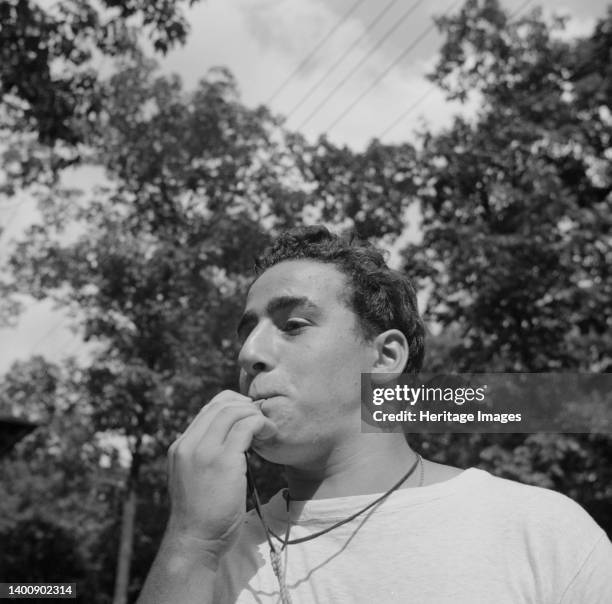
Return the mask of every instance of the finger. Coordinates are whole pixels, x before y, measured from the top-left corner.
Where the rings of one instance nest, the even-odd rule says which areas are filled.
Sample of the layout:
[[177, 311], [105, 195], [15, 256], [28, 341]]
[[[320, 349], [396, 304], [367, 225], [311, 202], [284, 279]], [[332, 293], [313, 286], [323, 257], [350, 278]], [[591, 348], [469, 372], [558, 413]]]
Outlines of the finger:
[[252, 399], [237, 392], [229, 390], [223, 390], [211, 399], [208, 403], [204, 404], [198, 413], [191, 421], [186, 431], [187, 432], [191, 426], [206, 423], [208, 418], [216, 413], [218, 409], [230, 403], [245, 404], [251, 404], [253, 403]]
[[231, 406], [252, 409], [253, 402], [247, 397], [231, 391], [223, 391], [202, 408], [178, 440], [185, 445], [195, 446], [207, 429], [210, 424], [221, 410], [227, 406]]
[[198, 448], [204, 448], [211, 451], [222, 447], [234, 425], [238, 422], [252, 416], [253, 417], [264, 416], [254, 406], [236, 405], [229, 404], [220, 408], [202, 434], [198, 443]]
[[237, 422], [233, 425], [225, 440], [224, 446], [226, 453], [243, 453], [249, 449], [254, 439], [265, 440], [273, 438], [277, 433], [276, 427], [269, 419], [262, 415], [252, 415]]

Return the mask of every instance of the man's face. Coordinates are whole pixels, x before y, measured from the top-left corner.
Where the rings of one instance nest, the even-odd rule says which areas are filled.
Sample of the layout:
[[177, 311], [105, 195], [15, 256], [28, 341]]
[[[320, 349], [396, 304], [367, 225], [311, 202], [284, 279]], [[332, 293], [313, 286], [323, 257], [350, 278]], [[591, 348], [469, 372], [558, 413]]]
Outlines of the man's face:
[[347, 286], [345, 276], [332, 265], [309, 260], [291, 260], [282, 262], [265, 271], [252, 286], [247, 297], [245, 312], [238, 329], [243, 345], [239, 355], [241, 392], [257, 401], [263, 400], [260, 410], [277, 425], [279, 433], [275, 442], [257, 448], [268, 460], [289, 465], [316, 459], [360, 431], [360, 373], [370, 371], [376, 356], [375, 347], [362, 337], [355, 314], [344, 301]]

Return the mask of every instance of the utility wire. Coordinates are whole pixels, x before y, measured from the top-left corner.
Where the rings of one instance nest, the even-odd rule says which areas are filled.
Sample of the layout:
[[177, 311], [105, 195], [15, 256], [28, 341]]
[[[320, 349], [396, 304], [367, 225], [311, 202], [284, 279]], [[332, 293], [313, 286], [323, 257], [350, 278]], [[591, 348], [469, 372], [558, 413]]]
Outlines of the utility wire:
[[[62, 353], [64, 357], [69, 357], [74, 355], [77, 351], [81, 351], [85, 345], [85, 342], [73, 334], [69, 339], [64, 342]], [[74, 337], [77, 341], [73, 341], [72, 345], [68, 346]]]
[[423, 95], [422, 95], [415, 101], [397, 118], [377, 137], [381, 139], [391, 130], [404, 119], [422, 103], [436, 88], [433, 84], [426, 91]]
[[511, 13], [508, 18], [509, 21], [513, 19], [518, 13], [522, 12], [524, 8], [533, 3], [534, 0], [525, 0], [522, 4]]
[[[330, 130], [349, 114], [352, 109], [368, 94], [373, 90], [382, 79], [399, 63], [433, 30], [437, 24], [433, 21], [415, 40], [396, 57], [391, 63], [374, 81], [368, 88], [364, 91], [340, 114], [335, 118], [327, 128], [326, 131]], [[459, 2], [456, 0], [445, 12], [443, 16], [446, 16]]]
[[43, 335], [38, 338], [34, 344], [30, 346], [30, 354], [34, 354], [42, 342], [54, 333], [61, 327], [65, 327], [69, 324], [68, 318], [62, 317], [43, 333]]
[[11, 225], [17, 216], [21, 208], [20, 204], [17, 204], [13, 209], [7, 221], [0, 230], [0, 241], [6, 236], [9, 231]]
[[315, 47], [298, 65], [281, 84], [269, 98], [266, 102], [267, 106], [283, 91], [288, 84], [295, 76], [310, 60], [320, 49], [328, 41], [350, 16], [365, 0], [357, 0], [351, 7], [326, 35]]
[[0, 203], [0, 211], [2, 211], [7, 210], [20, 205], [24, 203], [24, 200], [13, 200], [15, 201], [1, 202]]
[[[377, 137], [381, 139], [391, 130], [402, 121], [411, 113], [436, 89], [436, 85], [432, 85], [399, 116]], [[510, 14], [508, 18], [509, 21], [525, 9], [528, 5], [532, 4], [534, 0], [526, 0]]]
[[19, 203], [12, 208], [12, 211], [7, 221], [3, 226], [2, 224], [3, 232], [6, 232], [16, 217], [19, 212], [21, 207]]
[[369, 32], [398, 1], [399, 0], [391, 0], [366, 27], [360, 36], [357, 37], [349, 47], [325, 73], [307, 92], [299, 101], [288, 113], [286, 117], [287, 120], [293, 115], [298, 108], [302, 106], [305, 101], [309, 99], [312, 95], [320, 86], [334, 71], [358, 44], [366, 37]]
[[297, 130], [299, 130], [312, 119], [327, 102], [354, 74], [361, 66], [372, 54], [376, 50], [385, 42], [388, 38], [424, 0], [417, 0], [400, 18], [392, 28], [388, 30], [382, 38], [378, 42], [349, 72], [314, 109], [297, 127]]

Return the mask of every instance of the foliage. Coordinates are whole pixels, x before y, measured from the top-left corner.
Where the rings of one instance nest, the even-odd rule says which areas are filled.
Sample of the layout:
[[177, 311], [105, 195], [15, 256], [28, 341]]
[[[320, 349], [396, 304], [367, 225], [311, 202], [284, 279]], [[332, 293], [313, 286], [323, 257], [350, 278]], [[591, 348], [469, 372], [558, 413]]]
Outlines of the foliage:
[[[474, 119], [456, 118], [452, 127], [439, 134], [424, 134], [421, 173], [422, 241], [405, 249], [405, 269], [430, 291], [425, 314], [440, 332], [428, 357], [428, 369], [463, 371], [611, 371], [612, 323], [608, 310], [612, 296], [612, 238], [610, 139], [612, 78], [609, 59], [612, 49], [612, 9], [587, 39], [567, 40], [557, 35], [564, 25], [562, 19], [548, 25], [537, 11], [513, 23], [496, 0], [469, 0], [458, 14], [438, 21], [446, 40], [432, 78], [453, 98], [463, 100], [478, 94], [480, 108]], [[594, 510], [601, 523], [610, 523], [612, 448], [610, 439], [602, 435], [536, 435], [499, 438], [486, 435], [430, 437], [418, 440], [440, 461], [469, 465], [476, 463], [505, 477], [560, 490]]]
[[423, 242], [406, 250], [407, 269], [433, 286], [426, 313], [433, 320], [460, 333], [453, 358], [464, 369], [543, 371], [561, 369], [604, 371], [611, 369], [611, 321], [606, 309], [612, 296], [610, 270], [612, 255], [610, 197], [612, 182], [609, 154], [609, 138], [612, 73], [599, 59], [612, 48], [612, 12], [598, 26], [591, 39], [570, 42], [555, 38], [556, 26], [548, 27], [537, 14], [511, 23], [496, 1], [478, 2], [470, 0], [458, 16], [443, 19], [440, 24], [447, 37], [432, 79], [441, 84], [452, 98], [464, 98], [471, 89], [482, 96], [482, 107], [473, 121], [457, 118], [453, 126], [441, 135], [425, 137], [423, 158], [424, 186], [421, 190]]
[[[213, 70], [188, 94], [177, 76], [160, 77], [155, 64], [134, 47], [128, 25], [135, 19], [150, 25], [161, 52], [186, 35], [176, 2], [102, 2], [103, 13], [86, 3], [61, 3], [62, 19], [27, 2], [0, 2], [14, 37], [3, 39], [2, 55], [11, 58], [0, 67], [1, 111], [5, 112], [5, 195], [22, 188], [39, 191], [42, 222], [32, 227], [11, 255], [11, 278], [0, 285], [2, 293], [25, 292], [38, 299], [53, 298], [82, 319], [86, 339], [98, 344], [89, 367], [52, 366], [39, 358], [13, 367], [0, 386], [0, 408], [40, 417], [43, 425], [0, 464], [0, 475], [8, 495], [0, 501], [0, 534], [12, 543], [7, 564], [32, 556], [49, 561], [63, 547], [83, 569], [90, 601], [108, 602], [112, 588], [124, 487], [131, 484], [139, 493], [131, 592], [136, 593], [157, 547], [167, 512], [164, 459], [167, 446], [215, 392], [236, 386], [234, 327], [249, 282], [252, 259], [279, 229], [316, 220], [390, 244], [405, 228], [409, 206], [420, 203], [423, 240], [404, 251], [405, 268], [429, 294], [425, 314], [438, 333], [429, 340], [428, 369], [507, 371], [610, 371], [610, 190], [611, 11], [589, 37], [569, 42], [557, 36], [562, 20], [549, 25], [536, 12], [514, 24], [495, 1], [468, 0], [459, 14], [439, 21], [446, 40], [432, 79], [456, 99], [479, 95], [482, 107], [473, 120], [457, 118], [449, 130], [423, 134], [420, 146], [371, 143], [363, 153], [335, 146], [324, 137], [311, 146], [298, 134], [286, 132], [265, 106], [250, 110], [241, 103], [236, 82], [226, 69]], [[460, 466], [479, 465], [503, 476], [561, 490], [605, 516], [609, 513], [612, 455], [609, 439], [599, 436], [441, 435], [413, 439], [428, 458]], [[104, 170], [106, 183], [87, 193], [65, 189], [56, 176], [65, 168], [86, 161]], [[267, 496], [282, 482], [278, 469], [253, 458], [259, 489]], [[116, 54], [116, 70], [107, 78], [90, 70], [97, 53]], [[29, 522], [33, 528], [32, 550], [20, 546], [14, 535]], [[30, 42], [48, 50], [45, 55], [27, 55]], [[66, 68], [57, 78], [51, 66], [56, 60]], [[37, 540], [35, 527], [57, 538]]]
[[419, 175], [418, 157], [415, 148], [407, 143], [397, 146], [384, 145], [374, 139], [362, 154], [345, 147], [336, 147], [322, 136], [303, 159], [301, 165], [307, 181], [313, 183], [312, 195], [318, 214], [319, 221], [335, 225], [343, 225], [345, 229], [357, 233], [361, 238], [378, 240], [384, 237], [392, 239], [398, 236], [406, 226], [405, 215], [407, 208], [417, 200], [416, 194]]
[[[130, 445], [157, 456], [215, 389], [235, 382], [233, 328], [249, 265], [267, 240], [266, 229], [288, 222], [290, 213], [275, 212], [275, 206], [286, 188], [281, 168], [292, 160], [288, 152], [271, 140], [277, 125], [265, 110], [247, 110], [238, 103], [234, 82], [226, 72], [212, 72], [193, 94], [184, 96], [178, 79], [157, 77], [152, 64], [137, 62], [112, 77], [108, 88], [107, 119], [98, 153], [112, 183], [81, 204], [71, 198], [62, 206], [61, 189], [56, 190], [55, 202], [47, 213], [47, 223], [33, 227], [12, 258], [12, 267], [17, 286], [40, 298], [50, 295], [84, 313], [86, 338], [105, 342], [88, 372], [88, 388], [96, 410], [93, 417], [99, 430], [117, 430], [131, 439]], [[71, 219], [82, 225], [83, 235], [68, 244], [61, 243], [54, 226], [63, 207], [68, 208], [59, 230]]]
[[[235, 82], [225, 70], [213, 70], [191, 94], [184, 93], [177, 77], [158, 77], [154, 64], [137, 56], [123, 62], [123, 69], [111, 77], [105, 89], [105, 121], [96, 149], [97, 160], [106, 170], [109, 183], [88, 196], [53, 186], [42, 208], [43, 223], [33, 226], [11, 256], [12, 288], [42, 299], [51, 296], [83, 318], [85, 337], [99, 344], [90, 365], [76, 379], [90, 411], [87, 416], [93, 434], [113, 436], [128, 450], [130, 461], [117, 486], [131, 485], [143, 498], [160, 491], [165, 480], [160, 470], [151, 470], [202, 405], [224, 387], [236, 388], [236, 344], [233, 335], [254, 258], [269, 239], [270, 232], [297, 221], [305, 196], [293, 152], [299, 141], [296, 136], [288, 146], [275, 119], [264, 109], [248, 110], [239, 102]], [[115, 501], [108, 523], [91, 531], [101, 541], [88, 544], [90, 558], [96, 550], [102, 563], [100, 579], [105, 586], [113, 575], [104, 564], [111, 564], [115, 555], [107, 532], [116, 533], [118, 508]], [[141, 581], [162, 524], [136, 526], [136, 552], [145, 552], [135, 565]], [[159, 522], [168, 503], [160, 502]], [[283, 204], [287, 192], [293, 203]]]
[[[0, 408], [3, 413], [19, 414], [38, 421], [39, 427], [16, 446], [11, 453], [0, 461], [0, 481], [4, 495], [0, 500], [0, 538], [3, 544], [0, 554], [0, 567], [2, 576], [25, 581], [57, 580], [82, 580], [83, 596], [92, 583], [95, 560], [90, 559], [90, 551], [109, 521], [109, 504], [124, 472], [110, 449], [96, 438], [90, 420], [90, 412], [79, 384], [78, 368], [69, 366], [62, 369], [36, 356], [29, 361], [14, 364], [0, 385]], [[95, 602], [92, 591], [90, 601]]]
[[114, 56], [133, 49], [136, 44], [136, 31], [146, 30], [156, 50], [165, 52], [174, 44], [184, 42], [189, 28], [181, 10], [182, 0], [129, 1], [105, 0], [101, 2], [64, 0], [46, 8], [31, 0], [1, 0], [0, 7], [0, 97], [4, 109], [20, 117], [19, 126], [22, 130], [36, 132], [41, 143], [50, 145], [59, 140], [73, 145], [84, 140], [81, 122], [95, 120], [98, 106], [95, 100], [98, 78], [93, 60], [102, 55]]

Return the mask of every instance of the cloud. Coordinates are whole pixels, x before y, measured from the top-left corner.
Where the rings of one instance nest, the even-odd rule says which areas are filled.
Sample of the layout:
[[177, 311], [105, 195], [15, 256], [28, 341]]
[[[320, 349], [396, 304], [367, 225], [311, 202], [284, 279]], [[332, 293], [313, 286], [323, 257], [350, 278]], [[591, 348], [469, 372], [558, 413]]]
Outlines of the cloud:
[[332, 11], [324, 5], [317, 1], [304, 2], [297, 0], [261, 0], [257, 2], [241, 2], [240, 9], [248, 30], [257, 42], [261, 50], [268, 52], [280, 52], [295, 56], [306, 55], [321, 39], [329, 27], [329, 23], [333, 17]]
[[278, 59], [291, 61], [295, 67], [304, 62], [300, 70], [300, 76], [307, 76], [321, 67], [325, 66], [348, 47], [362, 32], [363, 26], [356, 12], [341, 22], [340, 16], [334, 12], [334, 3], [312, 0], [305, 2], [298, 0], [260, 0], [256, 2], [243, 0], [240, 7], [247, 28], [259, 45], [260, 50]]

